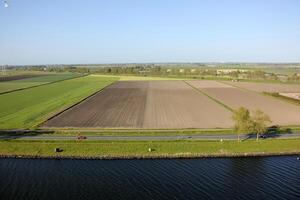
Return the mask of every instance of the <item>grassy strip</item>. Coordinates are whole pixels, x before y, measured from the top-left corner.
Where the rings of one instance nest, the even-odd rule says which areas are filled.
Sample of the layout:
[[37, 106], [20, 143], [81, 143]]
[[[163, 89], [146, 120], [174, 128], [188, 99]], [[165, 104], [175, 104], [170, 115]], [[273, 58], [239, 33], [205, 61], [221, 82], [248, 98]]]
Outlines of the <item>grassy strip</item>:
[[[150, 157], [179, 157], [183, 156], [190, 157], [213, 156], [235, 156], [249, 154], [259, 155], [270, 154], [279, 154], [296, 152], [300, 153], [300, 139], [270, 139], [261, 141], [249, 140], [241, 142], [233, 141], [226, 141], [222, 142], [214, 141], [151, 141], [17, 141], [19, 140], [0, 141], [0, 155], [16, 156], [20, 155], [25, 156], [55, 156], [94, 157], [103, 158], [107, 157], [116, 158], [127, 158]], [[63, 150], [62, 152], [58, 153], [53, 152], [55, 148], [59, 148]], [[149, 152], [149, 148], [151, 148], [152, 152]]]
[[230, 107], [218, 100], [212, 97], [206, 93], [190, 84], [188, 82], [184, 81], [185, 83], [200, 93], [204, 95], [214, 101], [228, 110], [232, 112], [234, 111], [234, 109]]
[[0, 129], [21, 129], [34, 127], [41, 123], [59, 111], [67, 108], [95, 92], [116, 81], [118, 79], [112, 78], [104, 78], [88, 76], [78, 78], [64, 81], [42, 86], [6, 94], [0, 95], [0, 103], [2, 106], [0, 113]]
[[35, 130], [15, 131], [0, 131], [0, 136], [4, 136], [8, 135], [13, 136], [30, 136], [34, 135], [49, 136], [76, 136], [80, 135], [89, 136], [181, 136], [204, 135], [230, 135], [235, 133], [233, 129], [201, 129], [191, 130], [187, 129], [181, 130], [145, 130], [141, 129], [127, 130], [120, 129], [120, 130], [114, 129], [110, 130], [102, 129], [104, 130], [82, 129], [50, 129], [52, 128], [46, 129], [40, 128]]
[[201, 76], [197, 75], [193, 76], [194, 75], [187, 76], [169, 75], [160, 75], [154, 76], [156, 75], [146, 76], [139, 75], [125, 74], [120, 75], [114, 74], [94, 74], [95, 76], [110, 77], [115, 77], [120, 78], [120, 81], [143, 81], [166, 80], [224, 80], [222, 81], [226, 80], [228, 81], [233, 79], [231, 78], [225, 77], [207, 76]]
[[187, 135], [201, 135], [199, 134], [208, 135], [223, 135], [234, 134], [233, 130], [226, 129], [222, 130], [221, 129], [219, 130], [211, 131], [207, 130], [189, 131], [175, 131], [177, 130], [171, 131], [145, 131], [141, 130], [129, 131], [89, 131], [72, 130], [74, 131], [67, 130], [63, 131], [63, 130], [53, 132], [55, 133], [48, 134], [46, 133], [42, 135], [46, 135], [71, 136], [81, 135], [92, 136], [171, 136], [178, 135], [182, 136]]
[[162, 76], [142, 76], [126, 75], [114, 75], [98, 74], [93, 74], [93, 76], [104, 77], [110, 77], [119, 78], [119, 81], [147, 81], [164, 80], [183, 80], [183, 78], [164, 77]]
[[300, 101], [296, 99], [291, 98], [284, 96], [283, 96], [276, 92], [263, 92], [264, 95], [271, 96], [283, 101], [291, 103], [295, 105], [299, 105], [298, 106], [300, 105]]
[[[47, 132], [52, 131], [51, 135], [70, 136], [79, 135], [77, 134], [86, 135], [90, 135], [113, 136], [162, 136], [181, 135], [185, 135], [214, 134], [232, 134], [234, 133], [233, 129], [152, 129], [154, 130], [148, 129], [96, 129], [90, 128], [74, 129], [52, 128], [47, 129], [45, 128], [40, 128], [42, 129], [38, 129], [38, 131], [43, 132], [43, 131]], [[1, 136], [1, 131], [0, 134]]]

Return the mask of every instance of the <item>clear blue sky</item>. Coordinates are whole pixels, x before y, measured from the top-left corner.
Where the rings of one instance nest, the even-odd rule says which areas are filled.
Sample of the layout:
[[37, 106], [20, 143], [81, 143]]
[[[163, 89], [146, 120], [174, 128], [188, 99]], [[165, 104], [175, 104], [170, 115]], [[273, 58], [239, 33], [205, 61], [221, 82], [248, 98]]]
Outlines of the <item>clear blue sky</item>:
[[0, 8], [0, 64], [22, 64], [99, 63], [150, 62], [287, 62], [300, 62], [300, 0], [79, 0], [8, 0], [10, 5], [5, 9], [3, 3]]

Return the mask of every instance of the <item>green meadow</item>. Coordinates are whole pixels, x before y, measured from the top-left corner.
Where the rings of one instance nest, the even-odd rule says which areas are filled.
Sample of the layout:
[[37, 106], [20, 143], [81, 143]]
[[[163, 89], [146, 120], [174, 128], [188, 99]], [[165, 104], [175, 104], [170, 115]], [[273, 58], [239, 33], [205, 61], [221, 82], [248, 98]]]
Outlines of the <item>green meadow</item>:
[[31, 87], [45, 84], [55, 82], [69, 79], [77, 77], [82, 76], [81, 74], [69, 73], [65, 73], [61, 74], [52, 74], [23, 79], [11, 81], [0, 82], [0, 94], [3, 93], [12, 91], [17, 90], [23, 89]]
[[33, 128], [35, 127], [56, 113], [74, 104], [95, 92], [101, 89], [117, 80], [118, 78], [90, 76], [86, 76], [53, 83], [10, 93], [0, 95], [0, 103], [1, 107], [0, 114], [0, 129], [16, 129]]
[[[34, 156], [61, 156], [84, 157], [114, 158], [167, 157], [177, 157], [184, 156], [188, 157], [207, 156], [220, 156], [224, 155], [231, 156], [242, 155], [245, 153], [250, 153], [259, 155], [263, 155], [267, 153], [272, 153], [277, 154], [299, 152], [300, 143], [300, 139], [287, 140], [289, 139], [272, 139], [268, 140], [261, 140], [257, 141], [253, 140], [247, 140], [242, 142], [232, 141], [226, 141], [222, 142], [216, 141], [190, 141], [186, 140], [170, 141], [35, 141], [13, 140], [1, 140], [0, 143], [1, 155], [7, 155], [11, 156], [15, 155]], [[62, 152], [58, 153], [53, 152], [55, 148], [59, 148], [63, 150]]]

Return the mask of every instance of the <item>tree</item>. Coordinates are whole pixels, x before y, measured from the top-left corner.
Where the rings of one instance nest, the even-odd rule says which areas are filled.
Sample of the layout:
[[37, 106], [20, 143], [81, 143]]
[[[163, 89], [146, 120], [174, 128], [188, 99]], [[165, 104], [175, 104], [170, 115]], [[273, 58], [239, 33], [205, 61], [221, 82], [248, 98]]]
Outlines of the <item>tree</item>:
[[249, 110], [243, 107], [240, 107], [240, 108], [234, 111], [232, 118], [233, 119], [235, 123], [234, 127], [237, 133], [238, 139], [239, 142], [240, 140], [240, 134], [245, 133], [250, 133], [251, 131], [251, 126], [252, 124]]
[[255, 138], [258, 140], [260, 134], [262, 134], [266, 132], [267, 130], [267, 125], [272, 122], [269, 116], [261, 111], [262, 110], [256, 110], [254, 114], [252, 118], [251, 117], [252, 128], [251, 128], [253, 133], [255, 133], [257, 137]]

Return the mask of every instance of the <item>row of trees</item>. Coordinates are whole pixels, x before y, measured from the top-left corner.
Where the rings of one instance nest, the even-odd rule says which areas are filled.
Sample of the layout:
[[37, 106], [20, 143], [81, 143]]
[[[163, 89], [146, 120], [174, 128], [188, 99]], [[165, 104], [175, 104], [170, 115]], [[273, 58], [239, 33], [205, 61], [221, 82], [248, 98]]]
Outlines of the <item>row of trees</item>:
[[217, 70], [215, 69], [203, 69], [199, 68], [175, 67], [169, 67], [171, 68], [158, 66], [144, 65], [136, 65], [138, 66], [118, 67], [106, 67], [94, 69], [94, 72], [109, 74], [120, 75], [130, 75], [157, 76], [191, 76], [196, 75], [217, 75]]
[[76, 65], [41, 65], [39, 66], [7, 67], [7, 69], [33, 70], [36, 71], [64, 72], [91, 73], [96, 73], [116, 75], [125, 75], [148, 76], [158, 76], [181, 77], [190, 77], [197, 78], [214, 77], [218, 77], [236, 79], [263, 80], [281, 80], [293, 82], [300, 82], [300, 73], [295, 73], [288, 76], [278, 75], [274, 73], [268, 73], [264, 71], [259, 69], [237, 68], [241, 66], [225, 66], [227, 65], [216, 67], [217, 66], [199, 65], [201, 64], [187, 65], [181, 64], [175, 65], [169, 65], [147, 64], [108, 64], [106, 65]]
[[292, 82], [299, 82], [300, 80], [300, 73], [294, 73], [293, 75], [289, 76], [288, 80]]
[[237, 133], [238, 137], [238, 141], [240, 141], [240, 134], [246, 134], [250, 133], [255, 134], [258, 141], [259, 135], [264, 134], [267, 130], [268, 126], [271, 122], [271, 120], [269, 116], [261, 111], [262, 110], [258, 110], [253, 113], [253, 116], [251, 116], [249, 110], [243, 107], [238, 108], [240, 109], [235, 110], [232, 117], [235, 123], [234, 127]]
[[169, 76], [192, 77], [212, 76], [219, 77], [227, 77], [235, 79], [240, 79], [263, 80], [277, 80], [280, 78], [274, 73], [267, 73], [259, 69], [255, 70], [251, 70], [241, 69], [239, 70], [235, 68], [230, 69], [222, 68], [217, 68], [201, 67], [197, 66], [193, 67], [184, 67], [176, 66], [170, 67], [155, 65], [137, 65], [135, 66], [111, 66], [96, 68], [93, 69], [93, 72], [106, 74], [121, 75], [131, 75], [154, 76]]
[[65, 72], [82, 73], [90, 73], [90, 69], [86, 67], [79, 67], [63, 65], [56, 65], [50, 66], [44, 65], [40, 65], [38, 66], [32, 66], [14, 67], [7, 67], [7, 69], [14, 70], [20, 70], [35, 71], [52, 72]]

